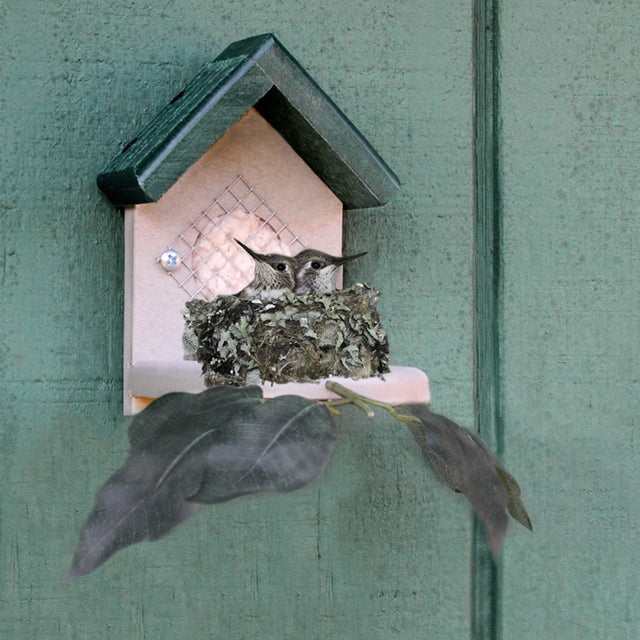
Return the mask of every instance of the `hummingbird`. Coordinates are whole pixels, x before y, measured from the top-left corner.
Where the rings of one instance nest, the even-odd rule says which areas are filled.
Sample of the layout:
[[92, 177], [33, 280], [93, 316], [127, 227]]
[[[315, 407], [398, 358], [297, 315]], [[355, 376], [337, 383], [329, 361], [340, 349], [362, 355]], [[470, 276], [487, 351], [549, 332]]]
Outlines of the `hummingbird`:
[[295, 283], [296, 262], [294, 258], [277, 254], [259, 254], [238, 240], [234, 238], [235, 242], [241, 246], [254, 260], [254, 279], [236, 295], [242, 298], [247, 298], [256, 296], [267, 300], [278, 297], [287, 291], [292, 291]]
[[329, 293], [335, 290], [337, 276], [339, 268], [344, 264], [366, 254], [366, 252], [344, 257], [338, 257], [313, 249], [306, 249], [295, 255], [296, 269], [296, 275], [294, 289], [295, 294], [306, 294]]

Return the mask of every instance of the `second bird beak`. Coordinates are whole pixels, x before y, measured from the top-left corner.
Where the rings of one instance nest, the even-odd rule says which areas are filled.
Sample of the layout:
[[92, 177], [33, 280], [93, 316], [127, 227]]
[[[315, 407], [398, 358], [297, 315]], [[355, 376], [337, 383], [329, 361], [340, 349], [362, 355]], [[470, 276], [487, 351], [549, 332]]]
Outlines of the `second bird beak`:
[[363, 252], [354, 255], [342, 257], [335, 260], [334, 263], [336, 266], [340, 266], [350, 261], [365, 255], [367, 254], [367, 252]]

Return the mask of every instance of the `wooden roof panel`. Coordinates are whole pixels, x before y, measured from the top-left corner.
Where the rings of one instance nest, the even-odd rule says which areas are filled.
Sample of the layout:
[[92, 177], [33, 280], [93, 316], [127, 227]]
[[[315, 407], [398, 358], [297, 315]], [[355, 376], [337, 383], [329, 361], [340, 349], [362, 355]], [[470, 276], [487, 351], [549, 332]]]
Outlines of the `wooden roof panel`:
[[265, 34], [231, 44], [214, 62], [207, 64], [189, 84], [115, 157], [98, 177], [98, 185], [115, 204], [127, 205], [158, 200], [178, 178], [253, 105], [342, 201], [347, 209], [377, 206], [386, 202], [399, 188], [399, 180], [363, 136], [277, 40], [272, 34]]

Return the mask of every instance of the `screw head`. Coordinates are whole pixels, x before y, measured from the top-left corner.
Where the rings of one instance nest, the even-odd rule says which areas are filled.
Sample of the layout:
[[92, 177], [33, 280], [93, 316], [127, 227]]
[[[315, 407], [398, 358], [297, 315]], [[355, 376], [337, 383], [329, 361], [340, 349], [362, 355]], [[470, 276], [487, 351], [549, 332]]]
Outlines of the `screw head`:
[[180, 267], [181, 263], [181, 259], [180, 255], [176, 251], [169, 249], [164, 252], [161, 256], [159, 261], [162, 267], [168, 272], [174, 271]]

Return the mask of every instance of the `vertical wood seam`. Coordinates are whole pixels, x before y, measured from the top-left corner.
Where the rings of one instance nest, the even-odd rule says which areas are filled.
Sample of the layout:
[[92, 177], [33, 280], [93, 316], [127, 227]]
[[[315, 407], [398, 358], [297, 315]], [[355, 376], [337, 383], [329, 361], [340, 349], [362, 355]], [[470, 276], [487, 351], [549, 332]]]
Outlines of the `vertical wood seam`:
[[[500, 401], [500, 313], [501, 261], [500, 230], [502, 213], [499, 178], [499, 59], [498, 0], [473, 0], [473, 53], [474, 111], [473, 116], [474, 156], [474, 398], [477, 429], [484, 441], [500, 456], [503, 437]], [[478, 518], [474, 516], [471, 582], [471, 633], [474, 640], [495, 640], [501, 637], [501, 598], [502, 576], [500, 564], [494, 562], [484, 529]]]

